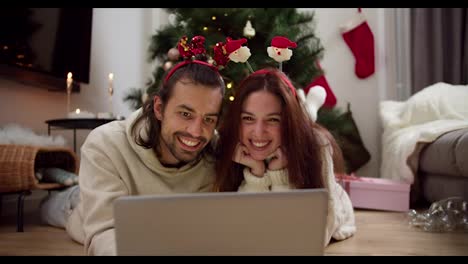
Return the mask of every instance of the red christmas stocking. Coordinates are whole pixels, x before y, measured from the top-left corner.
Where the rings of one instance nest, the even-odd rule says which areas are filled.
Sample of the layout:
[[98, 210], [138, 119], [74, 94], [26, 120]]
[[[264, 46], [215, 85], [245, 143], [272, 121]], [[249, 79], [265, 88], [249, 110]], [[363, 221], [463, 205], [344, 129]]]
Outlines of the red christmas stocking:
[[374, 39], [373, 34], [363, 14], [359, 7], [359, 11], [356, 17], [341, 27], [342, 36], [344, 40], [347, 44], [351, 50], [354, 56], [356, 61], [355, 66], [355, 72], [358, 78], [363, 79], [373, 74], [375, 70], [374, 55]]
[[[324, 75], [325, 74], [323, 74], [318, 77], [311, 82], [304, 90], [305, 94], [307, 94], [311, 88], [318, 85], [324, 87], [325, 90], [327, 95], [323, 106], [326, 107], [332, 108], [336, 105], [337, 101], [336, 97], [330, 87]], [[318, 68], [321, 69], [320, 65], [317, 60], [317, 64], [316, 62]]]

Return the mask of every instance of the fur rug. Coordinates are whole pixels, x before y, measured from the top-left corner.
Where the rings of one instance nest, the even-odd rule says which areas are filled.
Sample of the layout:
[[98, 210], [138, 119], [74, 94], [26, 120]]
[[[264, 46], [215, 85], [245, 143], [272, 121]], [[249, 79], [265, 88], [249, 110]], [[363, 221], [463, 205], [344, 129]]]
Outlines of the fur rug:
[[25, 145], [48, 146], [64, 146], [66, 142], [62, 135], [55, 136], [41, 135], [34, 133], [31, 129], [23, 127], [17, 124], [8, 124], [0, 128], [0, 144], [12, 144]]

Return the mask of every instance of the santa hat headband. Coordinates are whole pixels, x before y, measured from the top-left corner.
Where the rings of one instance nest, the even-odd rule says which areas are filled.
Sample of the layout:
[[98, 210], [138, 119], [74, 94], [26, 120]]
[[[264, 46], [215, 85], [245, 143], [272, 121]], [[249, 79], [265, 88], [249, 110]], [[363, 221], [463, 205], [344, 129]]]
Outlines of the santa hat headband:
[[227, 37], [226, 40], [226, 46], [225, 44], [226, 51], [229, 55], [230, 54], [235, 51], [241, 48], [243, 44], [247, 42], [247, 39], [244, 38], [236, 40], [233, 40], [229, 37]]
[[248, 41], [244, 38], [234, 40], [230, 37], [226, 37], [226, 42], [219, 42], [213, 47], [214, 52], [214, 56], [213, 58], [217, 66], [221, 68], [225, 66], [231, 61], [238, 63], [244, 63], [248, 66], [250, 71], [253, 72], [250, 65], [247, 61], [251, 55], [250, 50], [247, 46], [241, 46]]

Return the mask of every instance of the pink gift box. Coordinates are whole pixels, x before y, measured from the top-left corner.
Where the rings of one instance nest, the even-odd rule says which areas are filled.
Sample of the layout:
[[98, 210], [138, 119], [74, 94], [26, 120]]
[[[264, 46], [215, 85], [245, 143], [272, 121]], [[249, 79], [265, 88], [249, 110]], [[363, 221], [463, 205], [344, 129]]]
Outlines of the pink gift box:
[[354, 208], [360, 208], [393, 211], [399, 211], [404, 212], [409, 210], [410, 196], [410, 184], [398, 181], [388, 179], [361, 177], [357, 177], [353, 175], [339, 175], [337, 178], [338, 182], [342, 185], [350, 197]]

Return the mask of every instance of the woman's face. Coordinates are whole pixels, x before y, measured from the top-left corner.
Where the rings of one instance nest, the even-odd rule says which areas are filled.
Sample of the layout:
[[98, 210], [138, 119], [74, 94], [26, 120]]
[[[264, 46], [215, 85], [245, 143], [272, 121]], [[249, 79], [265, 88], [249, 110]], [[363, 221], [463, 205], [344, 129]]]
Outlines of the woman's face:
[[243, 104], [241, 115], [240, 138], [241, 143], [246, 146], [252, 158], [258, 160], [264, 160], [278, 148], [281, 144], [281, 113], [282, 109], [280, 99], [269, 92], [262, 90], [260, 90], [249, 95]]

